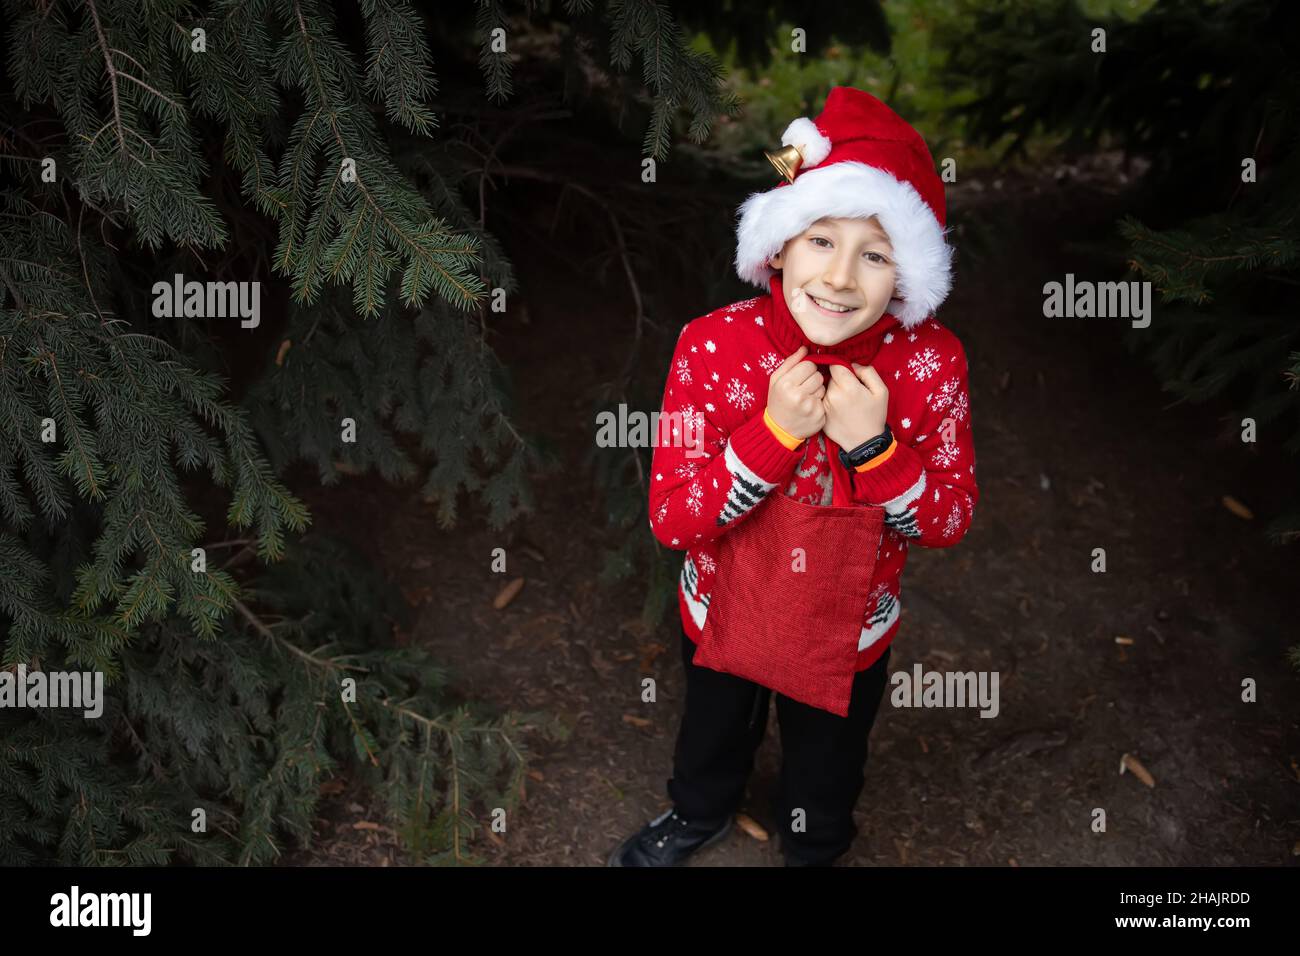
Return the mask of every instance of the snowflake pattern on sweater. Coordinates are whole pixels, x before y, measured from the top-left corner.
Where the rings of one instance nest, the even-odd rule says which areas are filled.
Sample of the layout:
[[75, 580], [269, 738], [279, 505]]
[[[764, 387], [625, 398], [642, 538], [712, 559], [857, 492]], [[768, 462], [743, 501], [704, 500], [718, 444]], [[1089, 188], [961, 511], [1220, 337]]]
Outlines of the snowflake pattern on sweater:
[[[654, 447], [649, 504], [651, 533], [665, 546], [686, 551], [678, 591], [683, 625], [691, 639], [700, 640], [718, 567], [716, 539], [752, 514], [773, 492], [823, 507], [833, 503], [829, 451], [822, 432], [790, 451], [763, 422], [770, 373], [804, 340], [775, 283], [771, 294], [733, 303], [686, 323], [679, 334], [663, 396], [662, 412], [694, 417], [703, 440], [698, 451], [678, 444]], [[970, 411], [967, 358], [958, 337], [932, 317], [906, 331], [888, 314], [851, 341], [870, 339], [871, 363], [889, 388], [887, 419], [899, 443], [890, 458], [871, 470], [851, 475], [852, 501], [884, 508], [885, 519], [859, 644], [858, 671], [873, 665], [893, 639], [899, 622], [901, 577], [909, 544], [949, 548], [965, 537], [978, 499]], [[842, 354], [834, 345], [822, 350]]]

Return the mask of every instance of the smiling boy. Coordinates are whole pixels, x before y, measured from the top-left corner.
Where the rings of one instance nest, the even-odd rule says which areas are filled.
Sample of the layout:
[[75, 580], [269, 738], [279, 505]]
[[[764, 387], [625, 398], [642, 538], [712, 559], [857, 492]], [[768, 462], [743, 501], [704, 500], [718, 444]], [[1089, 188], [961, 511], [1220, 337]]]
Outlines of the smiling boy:
[[[662, 407], [694, 420], [704, 438], [702, 457], [689, 458], [673, 443], [656, 446], [651, 468], [649, 525], [659, 543], [686, 551], [678, 588], [687, 692], [667, 791], [674, 805], [623, 841], [607, 860], [610, 866], [673, 866], [728, 834], [766, 728], [769, 693], [750, 681], [693, 663], [718, 573], [718, 539], [755, 514], [773, 492], [807, 504], [829, 507], [836, 479], [850, 484], [853, 504], [883, 509], [884, 519], [858, 642], [851, 700], [846, 717], [776, 694], [783, 760], [774, 810], [786, 865], [829, 865], [847, 850], [857, 832], [852, 813], [864, 784], [867, 741], [886, 683], [890, 647], [899, 625], [901, 576], [910, 544], [948, 548], [963, 539], [977, 503], [966, 355], [959, 340], [932, 316], [949, 292], [951, 251], [944, 238], [944, 189], [922, 137], [879, 99], [854, 88], [834, 87], [818, 120], [798, 118], [787, 127], [781, 143], [797, 149], [776, 188], [750, 196], [740, 208], [736, 268], [741, 277], [770, 293], [732, 304], [689, 322], [678, 336]], [[828, 381], [809, 353], [836, 355], [854, 368], [830, 365]]]

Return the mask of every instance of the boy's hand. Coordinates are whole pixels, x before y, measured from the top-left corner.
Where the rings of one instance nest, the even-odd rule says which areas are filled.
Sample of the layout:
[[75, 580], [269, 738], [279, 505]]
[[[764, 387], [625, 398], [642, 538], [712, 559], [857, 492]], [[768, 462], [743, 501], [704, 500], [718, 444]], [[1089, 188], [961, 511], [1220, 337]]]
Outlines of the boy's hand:
[[826, 389], [823, 404], [826, 412], [823, 430], [839, 447], [847, 451], [882, 433], [886, 423], [888, 404], [888, 389], [873, 367], [853, 363], [853, 373], [838, 365], [830, 365], [831, 383]]
[[807, 346], [802, 346], [787, 358], [770, 374], [767, 407], [768, 414], [781, 428], [795, 438], [805, 439], [821, 431], [826, 423], [827, 413], [824, 405], [827, 389], [816, 363], [801, 361], [807, 353]]

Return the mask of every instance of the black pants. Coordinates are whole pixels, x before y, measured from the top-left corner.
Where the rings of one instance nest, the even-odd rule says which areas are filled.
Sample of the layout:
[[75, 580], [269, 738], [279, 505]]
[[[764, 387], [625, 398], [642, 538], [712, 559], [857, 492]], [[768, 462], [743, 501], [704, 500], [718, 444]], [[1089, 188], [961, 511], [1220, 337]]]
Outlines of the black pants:
[[[776, 694], [782, 753], [782, 766], [775, 813], [784, 858], [791, 863], [827, 866], [849, 848], [858, 831], [852, 814], [864, 785], [863, 769], [868, 756], [868, 738], [886, 685], [891, 646], [873, 666], [855, 675], [848, 717], [844, 718]], [[739, 809], [757, 750], [765, 735], [771, 691], [745, 679], [694, 665], [695, 646], [683, 629], [681, 638], [687, 685], [685, 709], [675, 746], [673, 774], [667, 784], [668, 796], [684, 818], [702, 822], [719, 821]]]

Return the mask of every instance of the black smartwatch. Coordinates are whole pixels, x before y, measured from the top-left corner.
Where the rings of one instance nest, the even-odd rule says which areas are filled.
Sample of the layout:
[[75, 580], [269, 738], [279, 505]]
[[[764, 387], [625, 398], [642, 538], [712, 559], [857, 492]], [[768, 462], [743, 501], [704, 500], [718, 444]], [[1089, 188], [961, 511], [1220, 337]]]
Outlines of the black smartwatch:
[[851, 471], [881, 454], [891, 445], [893, 438], [891, 427], [886, 423], [883, 433], [866, 441], [847, 452], [840, 448], [838, 452], [839, 458], [846, 469]]

